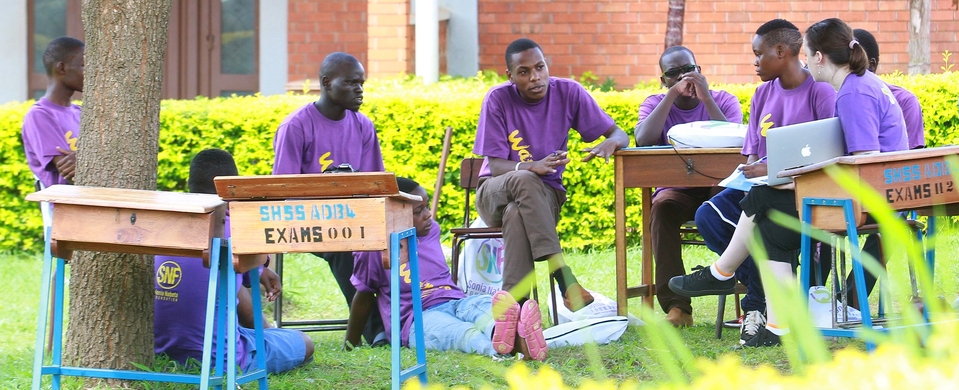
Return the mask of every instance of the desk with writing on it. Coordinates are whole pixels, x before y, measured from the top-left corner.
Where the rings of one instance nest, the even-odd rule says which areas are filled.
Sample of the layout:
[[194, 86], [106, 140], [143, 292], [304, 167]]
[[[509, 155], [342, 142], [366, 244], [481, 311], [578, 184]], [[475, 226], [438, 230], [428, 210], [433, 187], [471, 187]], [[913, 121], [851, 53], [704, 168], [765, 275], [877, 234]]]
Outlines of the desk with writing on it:
[[[959, 191], [956, 187], [946, 157], [959, 154], [959, 145], [894, 152], [839, 157], [805, 167], [781, 171], [779, 177], [794, 176], [797, 204], [797, 210], [802, 210], [802, 198], [813, 198], [853, 199], [852, 208], [856, 226], [862, 226], [869, 210], [846, 191], [827, 174], [826, 167], [836, 166], [846, 168], [859, 183], [871, 187], [884, 197], [891, 208], [896, 211], [917, 210], [929, 215], [933, 207], [959, 204]], [[826, 230], [840, 230], [846, 227], [842, 211], [834, 208], [814, 208], [811, 213], [813, 226]]]
[[[616, 276], [618, 315], [626, 315], [628, 298], [643, 297], [645, 304], [651, 306], [656, 289], [653, 283], [651, 237], [647, 234], [650, 222], [648, 216], [651, 211], [652, 188], [661, 187], [710, 187], [715, 186], [741, 164], [747, 161], [740, 148], [693, 148], [689, 149], [655, 148], [629, 148], [615, 152], [615, 208], [616, 230]], [[642, 258], [641, 273], [641, 284], [636, 286], [628, 286], [626, 259], [626, 188], [641, 188], [642, 222], [640, 233], [642, 237], [641, 246]]]
[[[840, 157], [806, 167], [781, 171], [778, 176], [783, 177], [790, 176], [794, 178], [796, 195], [797, 209], [803, 223], [801, 266], [801, 284], [804, 291], [808, 290], [810, 277], [809, 267], [802, 266], [810, 263], [810, 228], [844, 232], [850, 242], [850, 247], [858, 249], [858, 228], [862, 227], [870, 210], [855, 196], [848, 192], [830, 176], [830, 171], [836, 168], [845, 169], [850, 176], [848, 185], [870, 187], [883, 197], [891, 209], [897, 211], [915, 210], [930, 216], [926, 234], [927, 238], [935, 233], [935, 216], [956, 214], [959, 203], [959, 190], [955, 186], [948, 158], [959, 153], [959, 146], [944, 147]], [[857, 286], [857, 299], [861, 302], [867, 301], [863, 270], [861, 265], [859, 251], [852, 251], [854, 280]], [[857, 329], [838, 329], [822, 328], [821, 334], [832, 337], [858, 337], [861, 331]], [[872, 321], [869, 305], [861, 307], [863, 329], [872, 329]], [[926, 258], [931, 276], [934, 263], [934, 251], [927, 250]]]
[[[428, 381], [422, 315], [422, 305], [415, 229], [413, 223], [413, 203], [423, 199], [400, 191], [394, 174], [387, 172], [307, 174], [260, 176], [215, 177], [216, 192], [229, 203], [231, 221], [232, 253], [242, 255], [281, 253], [296, 253], [382, 251], [383, 268], [389, 270], [391, 291], [391, 355], [392, 388], [397, 390], [406, 379], [416, 376], [423, 385]], [[416, 348], [416, 364], [403, 371], [400, 359], [400, 277], [404, 262], [410, 279]], [[278, 327], [283, 324], [278, 313], [277, 318]], [[401, 247], [402, 240], [408, 241]]]

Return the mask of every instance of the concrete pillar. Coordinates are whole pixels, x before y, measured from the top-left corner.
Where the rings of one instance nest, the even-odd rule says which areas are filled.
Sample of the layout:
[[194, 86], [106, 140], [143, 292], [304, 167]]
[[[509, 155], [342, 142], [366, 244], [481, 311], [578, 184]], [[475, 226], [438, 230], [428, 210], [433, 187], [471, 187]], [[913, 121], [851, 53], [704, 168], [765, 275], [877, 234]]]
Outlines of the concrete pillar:
[[454, 76], [470, 77], [476, 75], [479, 70], [478, 13], [477, 0], [440, 0], [440, 6], [449, 11], [450, 16], [447, 28], [446, 53], [447, 73]]
[[287, 0], [259, 0], [259, 27], [258, 31], [259, 37], [259, 90], [262, 95], [285, 94], [285, 86], [288, 80], [288, 34], [288, 15], [289, 9]]
[[5, 53], [4, 60], [0, 61], [0, 86], [0, 104], [10, 102], [28, 100], [28, 26], [27, 0], [5, 0], [3, 10], [0, 14], [0, 36], [4, 37], [0, 41], [0, 53]]
[[426, 84], [431, 84], [438, 81], [439, 65], [439, 31], [438, 8], [437, 0], [416, 0], [415, 5], [415, 72], [418, 77], [421, 77]]

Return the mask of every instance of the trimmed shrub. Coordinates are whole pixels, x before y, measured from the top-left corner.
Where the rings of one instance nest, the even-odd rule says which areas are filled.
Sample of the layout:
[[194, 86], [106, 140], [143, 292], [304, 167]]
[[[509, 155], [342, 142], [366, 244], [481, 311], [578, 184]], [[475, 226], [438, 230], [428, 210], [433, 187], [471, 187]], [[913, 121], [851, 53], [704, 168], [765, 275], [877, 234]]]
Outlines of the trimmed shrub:
[[[410, 80], [368, 81], [366, 99], [362, 109], [376, 124], [387, 169], [418, 181], [431, 191], [436, 180], [445, 126], [453, 127], [453, 139], [436, 217], [444, 231], [461, 224], [464, 196], [458, 187], [459, 161], [471, 155], [480, 105], [488, 88], [501, 80], [494, 75], [480, 74], [475, 78], [450, 80], [426, 87]], [[241, 175], [264, 175], [270, 173], [273, 159], [272, 141], [278, 124], [295, 108], [314, 100], [316, 96], [282, 95], [163, 101], [160, 114], [160, 145], [157, 181], [159, 190], [185, 191], [189, 162], [196, 153], [205, 148], [218, 147], [234, 153]], [[565, 184], [570, 190], [558, 227], [565, 248], [580, 249], [607, 247], [614, 243], [613, 166], [599, 161], [580, 163], [586, 144], [572, 131], [569, 146], [571, 162], [565, 174]], [[22, 199], [33, 190], [33, 178], [26, 164], [20, 134], [22, 119], [32, 102], [4, 104], [0, 109], [0, 194], [0, 250], [39, 251], [42, 246], [41, 221], [37, 206]], [[918, 96], [924, 111], [928, 145], [933, 146], [957, 143], [959, 120], [956, 108], [959, 91], [959, 72], [919, 76], [890, 76], [885, 78], [912, 91]], [[662, 89], [653, 84], [626, 91], [592, 92], [598, 102], [631, 137], [636, 123], [639, 104], [650, 94], [661, 93]], [[738, 97], [747, 119], [750, 99], [757, 84], [740, 85], [714, 85], [713, 89], [724, 89]], [[627, 208], [631, 226], [638, 226], [637, 216], [640, 212], [638, 191], [630, 191]], [[631, 243], [638, 242], [639, 236], [634, 232], [627, 236]]]

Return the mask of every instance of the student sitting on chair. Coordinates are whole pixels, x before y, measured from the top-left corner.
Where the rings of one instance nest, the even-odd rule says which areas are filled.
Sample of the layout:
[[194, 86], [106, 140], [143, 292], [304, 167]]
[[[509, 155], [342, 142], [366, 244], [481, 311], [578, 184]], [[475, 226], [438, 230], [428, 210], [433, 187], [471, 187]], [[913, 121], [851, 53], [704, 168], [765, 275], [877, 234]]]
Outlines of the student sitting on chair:
[[[666, 134], [673, 126], [689, 122], [711, 120], [742, 124], [742, 113], [738, 99], [725, 91], [711, 90], [705, 76], [701, 74], [692, 52], [684, 46], [674, 46], [665, 50], [660, 59], [662, 85], [668, 89], [667, 93], [649, 96], [639, 107], [639, 121], [635, 129], [636, 146], [669, 145]], [[697, 188], [660, 188], [653, 194], [650, 218], [653, 256], [655, 260], [655, 283], [657, 287], [657, 298], [668, 322], [677, 327], [691, 326], [693, 322], [690, 298], [679, 295], [669, 290], [667, 283], [671, 277], [685, 274], [681, 246], [682, 242], [679, 232], [682, 224], [693, 219], [697, 208], [719, 190], [715, 187]]]
[[[916, 149], [925, 147], [923, 118], [921, 108], [915, 95], [909, 91], [901, 87], [886, 83], [902, 110], [905, 122], [909, 149]], [[869, 31], [862, 29], [854, 29], [854, 35], [866, 53], [869, 61], [868, 69], [871, 73], [876, 73], [879, 61], [879, 48], [876, 39]], [[880, 238], [879, 234], [869, 234], [863, 246], [863, 252], [869, 254], [885, 266], [885, 259], [881, 255]], [[853, 280], [852, 271], [846, 278], [846, 285], [850, 286], [848, 292], [850, 298], [849, 305], [854, 308], [859, 309], [857, 290]], [[825, 280], [831, 269], [831, 259], [832, 251], [824, 253], [820, 251], [821, 280]], [[871, 293], [877, 281], [877, 277], [869, 271], [864, 271], [866, 292], [867, 296]]]
[[[802, 43], [802, 33], [793, 23], [782, 19], [774, 19], [763, 24], [757, 29], [752, 42], [756, 72], [763, 83], [757, 87], [750, 104], [750, 119], [742, 152], [747, 158], [747, 165], [742, 168], [744, 176], [751, 178], [767, 175], [765, 159], [767, 155], [766, 133], [769, 129], [834, 117], [836, 93], [828, 83], [816, 81], [799, 60]], [[721, 255], [729, 245], [742, 211], [740, 203], [747, 193], [737, 189], [727, 188], [701, 205], [695, 214], [695, 221], [707, 247], [714, 252]], [[745, 313], [740, 328], [740, 344], [746, 344], [766, 323], [766, 298], [759, 273], [751, 257], [747, 257], [735, 272], [736, 277], [748, 290], [741, 300], [741, 305]]]
[[[424, 348], [434, 350], [456, 350], [487, 355], [522, 353], [524, 357], [541, 361], [545, 359], [548, 350], [542, 331], [541, 311], [535, 300], [527, 300], [521, 307], [508, 292], [502, 290], [493, 295], [466, 295], [453, 282], [440, 243], [440, 226], [433, 218], [429, 207], [429, 197], [424, 188], [414, 181], [404, 178], [397, 178], [399, 190], [423, 198], [413, 204], [413, 222], [416, 230], [423, 315]], [[383, 319], [388, 336], [392, 328], [391, 316], [390, 271], [383, 267], [382, 252], [356, 252], [352, 281], [357, 290], [352, 307], [344, 347], [349, 350], [360, 343], [360, 333], [375, 303]], [[408, 261], [400, 265], [401, 281], [400, 323], [401, 345], [416, 347], [413, 325], [411, 288]]]
[[629, 145], [629, 137], [602, 109], [582, 86], [569, 79], [550, 77], [544, 54], [539, 44], [523, 37], [508, 45], [505, 54], [509, 82], [491, 88], [482, 103], [473, 152], [486, 157], [481, 169], [475, 209], [490, 227], [502, 227], [504, 249], [503, 280], [502, 289], [510, 291], [520, 303], [528, 298], [535, 261], [545, 261], [560, 290], [565, 305], [575, 312], [594, 301], [592, 295], [582, 287], [565, 261], [556, 228], [567, 196], [562, 177], [568, 162], [567, 148], [570, 128], [575, 129], [586, 142], [593, 142], [603, 136], [604, 140], [586, 152], [583, 163], [597, 157], [608, 161], [613, 152]]
[[[156, 256], [154, 261], [156, 294], [154, 327], [155, 341], [155, 353], [168, 355], [171, 359], [186, 365], [191, 358], [202, 363], [203, 345], [210, 269], [204, 267], [201, 259], [170, 256]], [[259, 352], [266, 355], [267, 372], [277, 373], [289, 370], [312, 360], [314, 347], [311, 339], [303, 332], [287, 329], [264, 329], [265, 351], [256, 351], [254, 330], [240, 325], [240, 321], [252, 325], [254, 321], [263, 319], [250, 316], [238, 319], [237, 332], [236, 361], [241, 370], [247, 371], [256, 366], [255, 357]], [[191, 193], [216, 194], [214, 176], [236, 176], [238, 171], [232, 157], [228, 152], [217, 149], [207, 149], [197, 154], [191, 163], [188, 184]], [[267, 291], [267, 296], [275, 299], [280, 289], [276, 275], [266, 267], [262, 267], [261, 281]], [[242, 290], [242, 275], [237, 274], [237, 289]], [[230, 230], [228, 214], [224, 231], [228, 238]], [[238, 308], [237, 313], [253, 313], [250, 309]], [[217, 347], [214, 341], [213, 354]]]
[[[828, 82], [838, 93], [836, 99], [836, 112], [843, 130], [847, 154], [855, 155], [904, 150], [908, 149], [908, 139], [901, 109], [887, 85], [873, 73], [867, 71], [868, 57], [860, 44], [855, 38], [851, 28], [838, 18], [832, 18], [815, 23], [807, 29], [803, 41], [803, 50], [815, 80]], [[747, 243], [754, 229], [758, 228], [767, 254], [774, 279], [766, 283], [784, 283], [795, 282], [790, 261], [795, 250], [800, 248], [801, 234], [768, 219], [768, 213], [775, 210], [798, 219], [793, 182], [783, 189], [760, 186], [753, 187], [741, 203], [743, 210], [729, 246], [716, 262], [708, 267], [689, 275], [675, 277], [668, 283], [674, 291], [689, 296], [713, 295], [717, 291], [725, 291], [735, 284], [734, 272], [748, 255]], [[767, 311], [767, 323], [746, 346], [767, 346], [780, 344], [780, 336], [790, 332], [784, 325], [777, 322], [774, 307], [768, 306]]]

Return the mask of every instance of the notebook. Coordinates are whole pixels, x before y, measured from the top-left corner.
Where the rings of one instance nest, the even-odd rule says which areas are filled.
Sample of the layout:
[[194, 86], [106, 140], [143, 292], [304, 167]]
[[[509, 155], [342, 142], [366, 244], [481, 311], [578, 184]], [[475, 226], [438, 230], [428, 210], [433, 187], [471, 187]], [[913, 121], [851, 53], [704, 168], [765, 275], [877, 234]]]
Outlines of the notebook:
[[768, 129], [766, 137], [767, 147], [768, 185], [778, 185], [792, 182], [792, 178], [788, 177], [782, 178], [777, 177], [778, 173], [783, 170], [801, 167], [821, 162], [844, 155], [846, 150], [843, 132], [838, 118], [834, 117], [826, 119]]

